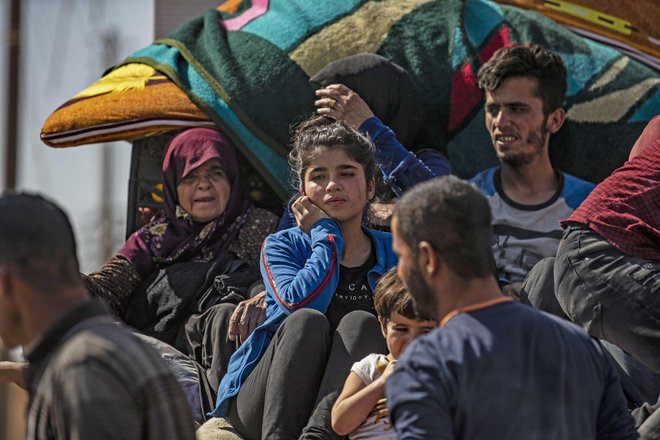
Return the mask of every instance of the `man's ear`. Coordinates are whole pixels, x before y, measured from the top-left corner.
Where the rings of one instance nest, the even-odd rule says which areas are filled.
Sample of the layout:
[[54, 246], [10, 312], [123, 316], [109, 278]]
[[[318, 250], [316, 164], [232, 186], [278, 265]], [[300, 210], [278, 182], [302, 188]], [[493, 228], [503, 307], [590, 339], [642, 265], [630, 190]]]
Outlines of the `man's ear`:
[[565, 118], [565, 112], [564, 108], [560, 107], [551, 112], [548, 116], [546, 124], [546, 131], [552, 134], [557, 133], [562, 126], [564, 122]]
[[419, 268], [423, 276], [429, 279], [433, 277], [438, 273], [440, 262], [439, 258], [432, 245], [426, 241], [420, 241], [418, 244], [418, 260]]

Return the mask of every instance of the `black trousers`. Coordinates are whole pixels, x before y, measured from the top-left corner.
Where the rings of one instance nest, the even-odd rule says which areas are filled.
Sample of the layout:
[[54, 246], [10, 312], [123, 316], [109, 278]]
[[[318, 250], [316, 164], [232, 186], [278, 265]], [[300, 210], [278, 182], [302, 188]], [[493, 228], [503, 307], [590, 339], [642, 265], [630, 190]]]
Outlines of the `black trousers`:
[[[200, 415], [199, 421], [205, 421], [205, 414], [214, 409], [219, 384], [226, 372], [229, 361], [236, 348], [236, 343], [227, 339], [230, 319], [236, 307], [234, 304], [226, 303], [212, 306], [202, 313], [190, 316], [171, 332], [164, 334], [159, 338], [153, 335], [145, 335], [148, 341], [157, 346], [162, 355], [170, 365], [174, 364], [174, 369], [180, 384], [185, 388], [190, 387], [190, 377], [198, 377], [199, 396], [189, 400], [196, 415]], [[172, 354], [168, 350], [169, 345], [182, 354], [190, 358], [191, 362]], [[187, 391], [188, 396], [192, 395]]]
[[336, 434], [331, 428], [331, 410], [341, 390], [353, 364], [372, 353], [388, 354], [388, 350], [378, 322], [377, 318], [368, 312], [356, 311], [348, 314], [342, 319], [334, 333], [332, 341], [332, 345], [328, 361], [317, 397], [315, 408], [300, 438], [305, 440], [338, 439], [345, 438]]
[[220, 381], [226, 372], [231, 355], [236, 349], [236, 343], [227, 339], [230, 319], [236, 306], [228, 303], [214, 305], [202, 313], [190, 316], [183, 327], [179, 329], [174, 346], [200, 364], [205, 370], [211, 388], [216, 394]]
[[[529, 273], [524, 282], [521, 293], [521, 301], [539, 309], [579, 324], [600, 340], [616, 367], [630, 408], [637, 408], [645, 402], [655, 403], [660, 393], [660, 374], [654, 371], [611, 341], [622, 339], [615, 336], [618, 331], [631, 331], [634, 342], [634, 333], [643, 332], [643, 322], [636, 322], [637, 318], [631, 311], [630, 307], [623, 307], [620, 314], [613, 306], [621, 295], [636, 307], [635, 303], [644, 304], [647, 300], [653, 303], [653, 298], [649, 297], [645, 301], [644, 282], [637, 286], [636, 276], [631, 276], [631, 269], [647, 280], [646, 284], [653, 284], [653, 271], [648, 272], [636, 262], [628, 261], [627, 257], [596, 234], [584, 228], [572, 227], [565, 235], [565, 240], [561, 243], [557, 258], [549, 257], [539, 261]], [[628, 343], [628, 350], [636, 345], [644, 342]], [[625, 292], [616, 286], [627, 285]], [[611, 338], [609, 343], [604, 336]]]
[[574, 322], [582, 326], [594, 337], [605, 340], [619, 347], [656, 372], [660, 372], [660, 262], [643, 260], [624, 254], [596, 233], [585, 227], [573, 225], [566, 230], [559, 247], [554, 267], [555, 290], [558, 302], [568, 317]]
[[367, 312], [355, 311], [346, 315], [331, 335], [329, 321], [321, 312], [303, 308], [293, 313], [280, 325], [264, 355], [241, 387], [239, 394], [230, 401], [228, 418], [233, 427], [248, 440], [257, 439], [294, 439], [299, 437], [305, 427], [303, 438], [337, 438], [330, 427], [330, 410], [354, 362], [373, 352], [386, 352], [386, 346], [380, 332], [376, 318]]

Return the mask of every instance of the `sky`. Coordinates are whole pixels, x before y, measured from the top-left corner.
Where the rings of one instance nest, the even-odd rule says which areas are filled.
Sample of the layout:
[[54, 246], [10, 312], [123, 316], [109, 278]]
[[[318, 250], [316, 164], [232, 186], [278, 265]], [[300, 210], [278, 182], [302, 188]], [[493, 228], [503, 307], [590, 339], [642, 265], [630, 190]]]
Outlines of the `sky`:
[[[131, 145], [127, 141], [107, 144], [112, 152], [113, 185], [110, 194], [101, 194], [101, 169], [102, 145], [87, 145], [63, 149], [53, 149], [44, 145], [39, 138], [41, 126], [52, 111], [102, 76], [108, 65], [104, 60], [108, 55], [102, 44], [102, 37], [110, 32], [116, 33], [118, 39], [113, 64], [153, 41], [153, 0], [22, 0], [22, 33], [19, 111], [18, 172], [17, 189], [40, 193], [57, 202], [70, 215], [78, 240], [78, 253], [82, 272], [89, 272], [99, 267], [105, 259], [98, 249], [101, 197], [109, 197], [112, 202], [113, 218], [113, 250], [119, 249], [124, 238]], [[4, 161], [7, 47], [9, 0], [0, 0], [0, 33], [3, 37], [0, 53], [0, 99], [2, 103], [0, 110], [1, 149], [0, 164], [0, 185], [4, 185]]]

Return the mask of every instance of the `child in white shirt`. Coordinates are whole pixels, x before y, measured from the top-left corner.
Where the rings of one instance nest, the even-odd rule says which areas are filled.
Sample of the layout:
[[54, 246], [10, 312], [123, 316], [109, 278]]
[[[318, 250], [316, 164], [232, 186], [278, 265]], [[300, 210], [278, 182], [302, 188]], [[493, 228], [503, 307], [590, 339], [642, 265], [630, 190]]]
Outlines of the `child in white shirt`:
[[438, 326], [437, 321], [417, 314], [414, 308], [412, 298], [398, 276], [396, 266], [381, 277], [375, 289], [374, 302], [383, 334], [389, 351], [389, 355], [371, 354], [353, 365], [341, 393], [333, 406], [331, 419], [333, 430], [340, 435], [349, 435], [350, 440], [377, 439], [396, 439], [396, 434], [390, 423], [385, 398], [385, 383], [396, 364], [396, 360], [408, 343], [418, 336], [429, 332]]

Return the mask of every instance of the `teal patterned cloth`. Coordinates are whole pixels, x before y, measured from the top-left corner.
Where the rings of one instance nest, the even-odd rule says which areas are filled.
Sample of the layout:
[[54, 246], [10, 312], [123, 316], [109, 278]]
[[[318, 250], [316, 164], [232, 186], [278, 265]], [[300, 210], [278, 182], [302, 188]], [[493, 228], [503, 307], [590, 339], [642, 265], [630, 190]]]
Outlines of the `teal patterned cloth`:
[[558, 168], [596, 183], [626, 160], [630, 148], [649, 119], [660, 112], [660, 77], [656, 70], [631, 59], [611, 48], [588, 40], [537, 13], [484, 0], [364, 0], [320, 1], [298, 0], [243, 0], [232, 14], [210, 8], [205, 15], [188, 22], [170, 36], [134, 53], [123, 62], [143, 62], [160, 70], [181, 87], [237, 145], [240, 150], [283, 199], [288, 195], [289, 172], [286, 157], [290, 126], [312, 114], [314, 94], [307, 80], [329, 62], [361, 52], [378, 53], [408, 70], [421, 94], [425, 110], [426, 138], [416, 148], [435, 148], [447, 155], [459, 177], [469, 177], [497, 162], [484, 124], [483, 94], [476, 86], [476, 72], [495, 50], [506, 45], [539, 43], [560, 54], [570, 74], [566, 101], [567, 119], [563, 129], [551, 139], [551, 157]]

